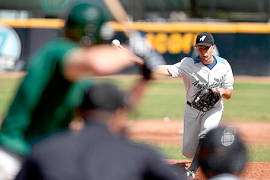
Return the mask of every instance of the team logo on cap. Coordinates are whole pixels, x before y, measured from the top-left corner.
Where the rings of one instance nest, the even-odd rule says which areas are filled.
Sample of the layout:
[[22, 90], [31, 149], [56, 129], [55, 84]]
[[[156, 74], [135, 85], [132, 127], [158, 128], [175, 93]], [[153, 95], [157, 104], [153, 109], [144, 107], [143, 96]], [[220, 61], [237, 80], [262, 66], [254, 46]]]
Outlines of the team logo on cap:
[[201, 37], [200, 40], [201, 41], [205, 41], [203, 40], [207, 37], [205, 35]]
[[225, 147], [232, 145], [234, 143], [235, 137], [235, 130], [231, 128], [226, 128], [224, 131], [223, 136], [222, 134], [221, 141], [222, 145], [227, 146]]

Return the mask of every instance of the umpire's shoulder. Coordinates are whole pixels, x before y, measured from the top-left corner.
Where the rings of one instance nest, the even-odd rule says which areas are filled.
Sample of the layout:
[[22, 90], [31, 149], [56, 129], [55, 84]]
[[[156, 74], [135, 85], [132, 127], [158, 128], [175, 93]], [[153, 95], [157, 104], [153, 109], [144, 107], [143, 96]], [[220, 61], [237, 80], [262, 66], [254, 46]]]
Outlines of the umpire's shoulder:
[[61, 131], [48, 136], [41, 139], [40, 141], [33, 145], [31, 152], [31, 154], [35, 156], [39, 156], [44, 154], [48, 154], [52, 153], [57, 150], [61, 150], [66, 148], [71, 145], [69, 144], [71, 143], [69, 139], [70, 136], [72, 136], [70, 131]]
[[[136, 142], [127, 138], [125, 138], [122, 142], [129, 150], [130, 148], [134, 150], [133, 152], [136, 153], [138, 153], [145, 157], [148, 157], [150, 159], [154, 157], [154, 158], [158, 158], [162, 159], [164, 158], [164, 154], [158, 149], [153, 146], [146, 144], [138, 142]], [[130, 152], [131, 154], [131, 151]]]

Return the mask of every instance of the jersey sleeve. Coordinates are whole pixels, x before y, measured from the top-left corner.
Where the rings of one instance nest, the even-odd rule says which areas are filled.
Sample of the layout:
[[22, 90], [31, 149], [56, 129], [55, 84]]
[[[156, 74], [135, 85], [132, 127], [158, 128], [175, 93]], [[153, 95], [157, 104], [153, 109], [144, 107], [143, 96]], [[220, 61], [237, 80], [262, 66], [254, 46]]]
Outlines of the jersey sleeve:
[[173, 78], [180, 77], [183, 75], [183, 70], [186, 63], [185, 62], [185, 58], [183, 59], [179, 62], [175, 64], [171, 65], [167, 65], [169, 66], [167, 67], [169, 72]]
[[225, 74], [225, 79], [223, 85], [222, 89], [223, 88], [230, 89], [233, 89], [234, 79], [232, 70], [230, 65], [227, 61], [226, 63], [227, 67], [227, 70]]

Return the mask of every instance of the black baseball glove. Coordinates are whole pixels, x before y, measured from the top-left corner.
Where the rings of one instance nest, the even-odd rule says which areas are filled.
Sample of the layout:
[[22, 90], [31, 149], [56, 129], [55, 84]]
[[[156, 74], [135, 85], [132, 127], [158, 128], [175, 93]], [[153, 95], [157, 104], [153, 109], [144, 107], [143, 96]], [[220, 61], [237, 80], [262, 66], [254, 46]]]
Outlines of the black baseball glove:
[[194, 99], [191, 103], [191, 106], [196, 109], [200, 111], [206, 112], [212, 108], [221, 98], [221, 96], [219, 92], [215, 92], [211, 89], [203, 89], [199, 91], [198, 91]]

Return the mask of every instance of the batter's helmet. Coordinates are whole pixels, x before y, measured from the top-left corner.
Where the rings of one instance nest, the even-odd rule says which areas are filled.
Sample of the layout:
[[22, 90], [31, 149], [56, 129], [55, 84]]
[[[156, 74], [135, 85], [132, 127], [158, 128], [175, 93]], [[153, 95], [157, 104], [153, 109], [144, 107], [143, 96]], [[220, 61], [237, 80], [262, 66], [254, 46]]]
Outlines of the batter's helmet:
[[78, 4], [73, 7], [70, 12], [66, 21], [65, 29], [65, 36], [82, 45], [88, 45], [97, 44], [101, 43], [103, 39], [102, 38], [100, 34], [103, 23], [107, 21], [104, 13], [101, 8], [95, 5], [86, 3], [81, 3], [83, 4]]
[[210, 130], [202, 140], [198, 155], [200, 164], [203, 171], [206, 175], [209, 174], [215, 175], [223, 173], [238, 174], [243, 170], [246, 164], [247, 160], [247, 150], [245, 145], [238, 134], [235, 129], [223, 126], [225, 127], [220, 127]]

